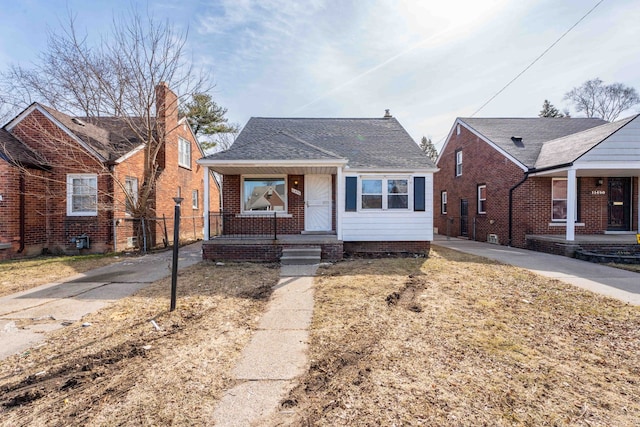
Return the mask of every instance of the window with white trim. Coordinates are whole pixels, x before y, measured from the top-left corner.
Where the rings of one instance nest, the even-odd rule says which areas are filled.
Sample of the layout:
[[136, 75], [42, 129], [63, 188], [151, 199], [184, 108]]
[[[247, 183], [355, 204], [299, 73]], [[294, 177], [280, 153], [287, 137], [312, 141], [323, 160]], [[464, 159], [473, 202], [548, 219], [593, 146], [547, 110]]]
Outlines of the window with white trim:
[[478, 214], [485, 214], [486, 212], [486, 185], [482, 184], [484, 185], [478, 185], [477, 190], [477, 210]]
[[97, 174], [67, 174], [67, 216], [97, 216]]
[[138, 199], [138, 179], [135, 177], [125, 177], [125, 189], [126, 193], [125, 198], [125, 208], [126, 214], [131, 215], [136, 204]]
[[366, 210], [409, 209], [409, 180], [406, 178], [361, 178], [361, 209]]
[[178, 145], [178, 165], [187, 168], [191, 168], [191, 146], [190, 142], [182, 138], [179, 138]]
[[194, 209], [198, 209], [199, 207], [199, 193], [197, 189], [196, 190], [192, 190], [192, 208]]
[[267, 211], [286, 212], [287, 206], [286, 178], [283, 176], [269, 177], [242, 177], [242, 212], [262, 212]]
[[463, 151], [459, 150], [455, 152], [456, 164], [455, 172], [455, 176], [461, 176], [462, 174], [462, 163], [463, 157], [462, 152]]
[[[567, 178], [552, 178], [551, 198], [552, 200], [552, 221], [562, 222], [566, 222], [567, 218], [567, 206], [568, 202], [567, 197]], [[577, 209], [575, 209], [576, 213], [576, 220], [577, 218]]]
[[443, 214], [447, 214], [447, 191], [441, 191], [441, 213]]

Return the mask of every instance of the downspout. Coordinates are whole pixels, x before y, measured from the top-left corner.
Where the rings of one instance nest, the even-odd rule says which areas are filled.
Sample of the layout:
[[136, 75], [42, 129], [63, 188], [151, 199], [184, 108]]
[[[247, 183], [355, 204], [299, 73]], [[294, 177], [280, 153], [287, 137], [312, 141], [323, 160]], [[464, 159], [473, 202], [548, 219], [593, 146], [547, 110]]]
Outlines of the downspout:
[[508, 216], [508, 246], [512, 246], [513, 226], [513, 192], [527, 180], [531, 171], [530, 169], [524, 173], [523, 179], [510, 188], [509, 193]]
[[24, 173], [20, 172], [19, 185], [19, 228], [20, 244], [17, 253], [22, 253], [25, 248], [25, 235], [26, 231], [25, 218], [25, 184]]

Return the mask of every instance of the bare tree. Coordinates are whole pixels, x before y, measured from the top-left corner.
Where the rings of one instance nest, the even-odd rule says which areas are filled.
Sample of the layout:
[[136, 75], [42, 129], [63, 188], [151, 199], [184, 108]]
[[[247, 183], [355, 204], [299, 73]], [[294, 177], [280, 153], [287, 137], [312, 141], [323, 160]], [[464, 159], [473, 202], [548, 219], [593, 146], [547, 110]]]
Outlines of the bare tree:
[[636, 90], [632, 87], [626, 86], [620, 83], [615, 83], [608, 85], [604, 85], [602, 79], [596, 78], [585, 82], [580, 86], [574, 88], [565, 94], [564, 99], [572, 102], [578, 112], [584, 112], [587, 117], [599, 117], [608, 121], [614, 121], [624, 111], [640, 103], [640, 98]]
[[[110, 34], [103, 36], [97, 44], [89, 44], [88, 36], [78, 31], [74, 16], [70, 14], [68, 21], [60, 30], [49, 34], [47, 48], [40, 54], [38, 62], [31, 68], [15, 66], [1, 75], [5, 96], [20, 110], [35, 100], [73, 117], [81, 117], [87, 125], [100, 124], [113, 117], [109, 130], [117, 137], [112, 148], [116, 151], [120, 143], [131, 141], [144, 145], [145, 158], [142, 184], [134, 198], [128, 189], [123, 176], [116, 176], [107, 162], [89, 165], [78, 156], [78, 168], [101, 168], [101, 174], [110, 175], [114, 182], [126, 195], [134, 217], [143, 218], [152, 215], [150, 203], [161, 168], [159, 157], [168, 135], [178, 123], [164, 123], [159, 119], [161, 111], [156, 111], [156, 105], [162, 105], [163, 113], [177, 112], [179, 99], [186, 99], [197, 93], [202, 93], [212, 89], [207, 75], [195, 72], [185, 55], [187, 32], [177, 32], [168, 21], [157, 22], [151, 15], [143, 16], [133, 9], [123, 16], [114, 17]], [[74, 158], [73, 151], [82, 149], [70, 143], [64, 135], [51, 135], [52, 148]], [[164, 82], [179, 94], [176, 99], [158, 103], [156, 88]], [[45, 132], [49, 130], [44, 128], [37, 131]]]

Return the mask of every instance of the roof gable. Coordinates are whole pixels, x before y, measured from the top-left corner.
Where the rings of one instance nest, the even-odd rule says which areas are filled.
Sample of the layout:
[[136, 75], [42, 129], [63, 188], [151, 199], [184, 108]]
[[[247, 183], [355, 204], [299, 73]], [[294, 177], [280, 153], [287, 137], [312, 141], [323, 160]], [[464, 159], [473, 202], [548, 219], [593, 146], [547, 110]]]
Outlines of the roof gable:
[[254, 118], [250, 119], [230, 149], [207, 156], [203, 160], [224, 161], [263, 160], [295, 161], [316, 160], [336, 160], [347, 161], [350, 168], [373, 169], [435, 169], [435, 165], [421, 150], [395, 118], [365, 119], [337, 118]]
[[475, 133], [481, 135], [485, 140], [489, 141], [502, 151], [528, 168], [534, 167], [544, 143], [549, 141], [589, 129], [607, 123], [603, 120], [594, 118], [462, 118], [457, 119]]
[[640, 160], [640, 115], [636, 115], [615, 122], [606, 124], [544, 143], [537, 161], [535, 165], [536, 169], [551, 168], [555, 166], [567, 165], [578, 160], [585, 161], [620, 161], [624, 162]]
[[43, 168], [48, 166], [45, 161], [28, 147], [3, 128], [0, 128], [0, 158], [14, 165], [20, 165], [28, 167], [36, 167]]

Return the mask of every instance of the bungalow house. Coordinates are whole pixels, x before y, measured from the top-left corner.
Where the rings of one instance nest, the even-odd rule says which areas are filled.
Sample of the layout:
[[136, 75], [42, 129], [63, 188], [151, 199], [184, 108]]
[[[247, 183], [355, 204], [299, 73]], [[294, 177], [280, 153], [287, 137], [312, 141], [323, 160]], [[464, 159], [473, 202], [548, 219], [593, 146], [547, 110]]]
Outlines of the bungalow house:
[[635, 244], [640, 212], [639, 202], [640, 150], [640, 117], [634, 116], [611, 123], [595, 118], [457, 118], [436, 161], [440, 170], [434, 177], [434, 202], [440, 206], [433, 221], [438, 233], [553, 253], [571, 255], [579, 247], [586, 249]]
[[[296, 247], [317, 248], [323, 259], [341, 259], [344, 253], [384, 253], [389, 252], [428, 253], [433, 235], [432, 212], [432, 183], [435, 167], [395, 118], [388, 114], [381, 118], [360, 119], [342, 118], [251, 118], [234, 143], [228, 150], [207, 156], [198, 161], [208, 175], [210, 169], [222, 175], [222, 212], [216, 212], [215, 207], [205, 206], [205, 212], [210, 212], [203, 247], [204, 259], [279, 260], [283, 253]], [[214, 226], [220, 235], [209, 239]]]
[[[143, 129], [151, 129], [155, 137], [165, 138], [155, 162], [157, 180], [149, 198], [152, 219], [142, 226], [146, 247], [169, 243], [166, 236], [172, 236], [172, 221], [175, 203], [172, 197], [180, 196], [187, 200], [182, 205], [182, 216], [186, 238], [202, 238], [204, 225], [202, 210], [205, 204], [214, 205], [219, 201], [218, 187], [212, 176], [202, 175], [195, 156], [202, 151], [186, 121], [178, 118], [177, 97], [164, 83], [156, 87], [156, 116], [150, 119], [150, 125], [145, 127], [142, 117], [109, 117], [87, 118], [73, 117], [39, 103], [33, 103], [0, 130], [0, 211], [3, 215], [0, 230], [0, 259], [48, 253], [97, 253], [144, 245], [139, 240], [141, 226], [132, 213], [144, 182], [144, 163], [150, 160], [140, 135]], [[208, 185], [208, 201], [204, 200], [204, 179]]]

